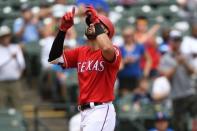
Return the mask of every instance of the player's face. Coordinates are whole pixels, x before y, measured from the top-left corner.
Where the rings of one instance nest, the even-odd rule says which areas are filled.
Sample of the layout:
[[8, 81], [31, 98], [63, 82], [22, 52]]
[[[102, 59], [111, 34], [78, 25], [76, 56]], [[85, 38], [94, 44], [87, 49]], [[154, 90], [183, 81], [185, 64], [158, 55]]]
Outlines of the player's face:
[[[89, 28], [88, 26], [87, 29], [87, 34], [93, 35], [94, 33], [95, 35], [95, 28], [93, 24], [90, 24]], [[102, 28], [103, 28], [105, 33], [108, 34], [109, 32], [107, 28], [103, 25], [101, 23]]]
[[88, 26], [86, 30], [87, 34], [91, 35], [95, 34], [95, 28], [93, 24], [90, 24], [90, 26]]

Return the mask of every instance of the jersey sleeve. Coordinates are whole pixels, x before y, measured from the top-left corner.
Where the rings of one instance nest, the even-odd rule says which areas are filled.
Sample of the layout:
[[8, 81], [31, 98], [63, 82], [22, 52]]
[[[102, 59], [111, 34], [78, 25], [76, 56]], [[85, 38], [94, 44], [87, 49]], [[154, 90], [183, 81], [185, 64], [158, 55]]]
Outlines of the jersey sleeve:
[[63, 55], [64, 62], [63, 67], [64, 68], [73, 68], [77, 67], [78, 58], [79, 52], [79, 48], [75, 48], [75, 49], [68, 50], [64, 50]]
[[107, 63], [114, 66], [119, 68], [120, 63], [122, 56], [121, 58], [121, 53], [119, 48], [115, 46], [114, 45], [115, 53], [115, 57], [113, 62], [108, 62], [107, 60]]

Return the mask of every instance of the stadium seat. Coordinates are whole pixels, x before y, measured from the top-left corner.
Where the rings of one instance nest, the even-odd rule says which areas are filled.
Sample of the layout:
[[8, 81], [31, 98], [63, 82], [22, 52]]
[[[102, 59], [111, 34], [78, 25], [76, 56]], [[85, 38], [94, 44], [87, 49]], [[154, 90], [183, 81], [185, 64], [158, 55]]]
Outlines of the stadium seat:
[[19, 112], [14, 109], [1, 109], [0, 112], [0, 131], [25, 131], [25, 128], [23, 124], [23, 118], [20, 112]]

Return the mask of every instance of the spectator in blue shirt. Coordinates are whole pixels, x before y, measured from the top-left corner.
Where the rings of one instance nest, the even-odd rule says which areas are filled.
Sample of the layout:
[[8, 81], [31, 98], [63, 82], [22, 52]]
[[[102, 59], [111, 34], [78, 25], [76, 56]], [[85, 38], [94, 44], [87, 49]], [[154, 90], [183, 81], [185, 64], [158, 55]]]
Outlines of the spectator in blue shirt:
[[156, 113], [155, 126], [156, 127], [149, 130], [147, 131], [175, 131], [173, 129], [169, 128], [169, 124], [168, 119], [169, 119], [167, 115], [161, 112], [157, 112], [159, 113]]
[[[133, 29], [129, 27], [123, 29], [122, 35], [124, 40], [124, 44], [120, 49], [122, 56], [121, 70], [120, 71], [118, 75], [119, 81], [119, 87], [121, 91], [124, 95], [129, 89], [130, 91], [136, 88], [138, 83], [139, 79], [143, 76], [147, 77], [149, 74], [151, 65], [151, 61], [150, 57], [146, 52], [144, 48], [144, 45], [142, 44], [135, 43], [134, 39], [133, 38]], [[146, 60], [145, 68], [143, 71], [140, 66], [140, 61], [143, 56], [147, 61]]]
[[26, 4], [23, 4], [21, 7], [22, 16], [21, 18], [17, 18], [14, 22], [13, 29], [14, 33], [18, 39], [18, 40], [23, 42], [26, 43], [39, 40], [39, 32], [37, 26], [38, 28], [38, 22], [34, 21], [33, 21], [32, 17], [33, 19], [33, 14], [32, 14], [30, 5]]

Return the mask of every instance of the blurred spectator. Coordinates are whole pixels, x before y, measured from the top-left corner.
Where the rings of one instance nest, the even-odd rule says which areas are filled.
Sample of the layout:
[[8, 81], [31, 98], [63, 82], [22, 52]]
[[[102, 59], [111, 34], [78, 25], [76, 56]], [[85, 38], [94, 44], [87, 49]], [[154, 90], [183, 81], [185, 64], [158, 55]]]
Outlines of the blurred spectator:
[[141, 78], [139, 81], [138, 87], [134, 90], [133, 94], [133, 98], [132, 100], [134, 104], [133, 107], [134, 105], [134, 107], [138, 105], [140, 106], [140, 104], [150, 104], [152, 101], [151, 94], [150, 96], [149, 89], [149, 83], [146, 78]]
[[42, 21], [44, 19], [51, 16], [52, 15], [51, 10], [51, 6], [45, 1], [47, 0], [41, 0], [41, 3], [39, 7], [41, 8], [38, 10], [37, 9], [35, 13], [34, 11], [35, 15], [37, 15], [38, 18], [40, 18], [38, 19]]
[[170, 47], [169, 46], [169, 37], [170, 29], [168, 28], [163, 28], [161, 32], [162, 39], [162, 43], [160, 43], [159, 48], [159, 50], [162, 55], [169, 51]]
[[173, 129], [169, 128], [169, 122], [168, 118], [164, 113], [160, 112], [159, 111], [156, 115], [155, 124], [155, 128], [153, 128], [147, 131], [173, 131]]
[[59, 66], [57, 65], [52, 67], [52, 70], [55, 71], [56, 75], [56, 86], [51, 90], [53, 90], [52, 94], [54, 99], [55, 97], [57, 103], [57, 100], [63, 102], [69, 102], [71, 104], [75, 104], [77, 103], [78, 89], [77, 91], [78, 85], [77, 73], [76, 69], [72, 69], [64, 70]]
[[155, 39], [154, 37], [158, 30], [159, 30], [160, 26], [160, 25], [157, 24], [152, 27], [153, 28], [148, 29], [148, 23], [149, 25], [147, 17], [143, 16], [139, 16], [138, 18], [137, 16], [136, 22], [135, 24], [136, 28], [134, 36], [134, 38], [136, 41], [137, 42], [141, 44], [148, 44], [150, 41], [150, 43], [154, 43], [155, 45]]
[[174, 120], [175, 130], [179, 131], [183, 131], [187, 130], [186, 127], [187, 121], [186, 117], [189, 112], [190, 116], [194, 116], [195, 115], [197, 110], [196, 105], [196, 96], [195, 89], [191, 84], [191, 74], [194, 73], [194, 69], [192, 65], [191, 64], [191, 57], [187, 56], [184, 56], [184, 55], [180, 53], [180, 46], [182, 38], [181, 32], [177, 31], [178, 30], [174, 30], [170, 32], [170, 39], [169, 43], [171, 47], [171, 51], [162, 56], [160, 63], [160, 67], [159, 67], [161, 74], [162, 74], [168, 78], [171, 82], [172, 89], [171, 93], [171, 97], [173, 100]]
[[56, 18], [61, 18], [64, 14], [64, 13], [69, 11], [72, 10], [73, 5], [69, 5], [67, 4], [67, 0], [55, 0], [55, 2], [51, 9], [52, 13], [52, 15]]
[[21, 108], [21, 100], [23, 95], [23, 91], [21, 83], [21, 76], [25, 67], [25, 64], [23, 55], [20, 47], [18, 46], [20, 45], [14, 45], [10, 43], [11, 37], [11, 31], [9, 27], [5, 26], [1, 26], [0, 29], [0, 53], [1, 51], [0, 60], [0, 107], [2, 107], [9, 106], [17, 108]]
[[[74, 5], [67, 5], [67, 0], [56, 0], [54, 5], [52, 7], [52, 16], [53, 16], [55, 20], [56, 28], [57, 26], [58, 25], [60, 20], [65, 13], [66, 12], [72, 10], [72, 9]], [[73, 27], [69, 29], [66, 35], [66, 38], [64, 42], [64, 45], [69, 45], [69, 47], [71, 46], [72, 48], [76, 46], [77, 44], [77, 39], [76, 41], [77, 35], [76, 31], [74, 27]], [[53, 25], [54, 29], [56, 29], [55, 26], [54, 27]]]
[[194, 23], [191, 27], [191, 36], [186, 36], [184, 37], [182, 42], [181, 45], [181, 52], [186, 55], [190, 55], [192, 58], [193, 63], [196, 71], [197, 71], [197, 23]]
[[180, 17], [185, 18], [187, 20], [191, 20], [192, 18], [195, 19], [197, 11], [197, 7], [196, 9], [197, 5], [197, 1], [195, 0], [177, 0], [178, 6], [179, 4], [180, 9], [178, 13]]
[[51, 18], [46, 18], [43, 20], [43, 24], [44, 24], [42, 28], [43, 32], [42, 33], [42, 37], [44, 38], [40, 39], [39, 43], [41, 47], [41, 56], [42, 68], [45, 70], [49, 69], [51, 66], [52, 65], [48, 63], [48, 56], [53, 42], [55, 38], [54, 35], [55, 29], [54, 24], [55, 26], [54, 20]]
[[25, 43], [25, 44], [29, 42], [38, 41], [39, 39], [38, 22], [36, 18], [35, 20], [31, 10], [31, 6], [26, 3], [22, 5], [21, 8], [22, 17], [18, 18], [14, 21], [13, 29], [14, 33], [19, 41], [21, 41]]
[[71, 27], [73, 28], [70, 28], [67, 32], [64, 43], [64, 46], [67, 48], [73, 48], [77, 46], [78, 46], [77, 43], [76, 38], [77, 40], [77, 33], [75, 29], [75, 27]]
[[[134, 38], [136, 42], [140, 44], [144, 44], [145, 48], [145, 49], [151, 57], [152, 59], [152, 63], [151, 70], [149, 76], [152, 77], [156, 76], [158, 72], [158, 67], [160, 58], [160, 54], [158, 50], [156, 41], [155, 40], [155, 35], [159, 29], [160, 27], [161, 26], [157, 24], [152, 27], [152, 28], [148, 30], [148, 20], [147, 18], [143, 16], [139, 16], [136, 21], [136, 29], [134, 34]], [[145, 65], [146, 61], [145, 59], [142, 59], [141, 64], [142, 68], [145, 69]]]
[[160, 76], [153, 80], [152, 90], [151, 95], [152, 98], [154, 103], [154, 108], [156, 112], [162, 112], [169, 116], [170, 118], [172, 115], [172, 99], [171, 101], [170, 96], [171, 88], [169, 80], [165, 77], [164, 76]]
[[[43, 20], [43, 26], [41, 29], [43, 30], [42, 35], [43, 38], [39, 41], [39, 43], [41, 46], [41, 53], [42, 71], [42, 77], [41, 81], [42, 85], [40, 91], [41, 89], [42, 98], [46, 100], [51, 100], [57, 102], [64, 102], [66, 99], [68, 93], [67, 92], [67, 83], [72, 83], [74, 78], [68, 77], [70, 76], [74, 73], [76, 73], [77, 72], [65, 71], [60, 68], [62, 67], [52, 65], [48, 63], [48, 58], [51, 47], [55, 38], [54, 35], [56, 32], [56, 27], [55, 27], [57, 23], [53, 17], [48, 17]], [[64, 43], [64, 47], [67, 48], [72, 48], [76, 46], [76, 33], [74, 28], [72, 28], [68, 30]], [[76, 87], [77, 82], [76, 81], [73, 85], [69, 84], [72, 86], [75, 85]]]
[[[130, 91], [136, 88], [139, 80], [142, 76], [148, 76], [150, 70], [151, 60], [149, 56], [144, 49], [144, 45], [136, 43], [135, 42], [133, 38], [133, 29], [130, 27], [128, 27], [123, 29], [122, 36], [124, 40], [124, 44], [121, 48], [120, 46], [120, 50], [122, 54], [123, 59], [122, 60], [122, 66], [120, 71], [118, 75], [119, 81], [119, 87], [123, 94], [126, 90], [127, 93], [128, 89]], [[140, 61], [143, 56], [147, 59], [146, 64], [144, 72], [141, 70], [140, 65]]]

